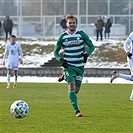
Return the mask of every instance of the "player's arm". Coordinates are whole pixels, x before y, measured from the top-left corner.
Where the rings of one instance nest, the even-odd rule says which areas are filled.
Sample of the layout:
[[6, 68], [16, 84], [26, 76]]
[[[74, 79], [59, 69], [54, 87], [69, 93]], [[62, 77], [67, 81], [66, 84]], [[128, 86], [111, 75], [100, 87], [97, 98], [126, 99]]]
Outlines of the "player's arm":
[[21, 56], [20, 60], [20, 64], [23, 64], [23, 57], [24, 59], [22, 49], [20, 45], [21, 44], [18, 44], [19, 48], [20, 58]]
[[87, 52], [88, 57], [93, 51], [94, 51], [95, 47], [90, 39], [86, 42], [87, 46], [89, 46], [89, 48]]
[[133, 53], [130, 53], [128, 46], [131, 42], [133, 39], [133, 31], [129, 36], [124, 43], [124, 49], [128, 57], [131, 58], [132, 54]]
[[84, 36], [83, 34], [84, 38], [84, 40], [86, 44], [89, 48], [87, 52], [88, 57], [93, 51], [94, 51], [95, 47], [92, 42], [89, 38], [87, 34], [83, 32]]
[[61, 35], [57, 41], [56, 45], [54, 49], [54, 55], [57, 60], [61, 62], [61, 63], [64, 68], [68, 68], [68, 64], [67, 61], [62, 58], [61, 57], [59, 53], [60, 50], [62, 46], [62, 37]]
[[126, 53], [129, 52], [130, 52], [128, 48], [128, 44], [129, 45], [131, 41], [131, 37], [129, 36], [124, 43], [124, 49]]
[[84, 53], [82, 54], [84, 58], [84, 63], [86, 63], [88, 56], [93, 52], [95, 48], [92, 42], [89, 38], [87, 34], [84, 32], [82, 32], [82, 35], [84, 39], [85, 44], [90, 48], [88, 49], [87, 53]]
[[86, 33], [82, 31], [81, 33], [83, 38], [84, 42], [89, 48], [87, 52], [88, 57], [93, 51], [94, 51], [95, 47], [92, 42], [89, 38], [89, 37]]
[[54, 49], [54, 55], [57, 60], [60, 61], [61, 57], [59, 53], [60, 50], [62, 46], [62, 37], [60, 35], [59, 39], [58, 39]]
[[5, 65], [5, 61], [8, 53], [9, 53], [8, 46], [7, 44], [6, 46], [3, 58], [3, 65]]

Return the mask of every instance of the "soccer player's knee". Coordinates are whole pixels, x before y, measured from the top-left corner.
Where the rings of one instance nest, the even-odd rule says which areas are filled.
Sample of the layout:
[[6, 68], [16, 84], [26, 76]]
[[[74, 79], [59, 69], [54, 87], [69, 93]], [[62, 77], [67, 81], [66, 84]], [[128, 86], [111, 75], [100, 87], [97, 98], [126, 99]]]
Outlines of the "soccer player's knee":
[[73, 82], [72, 81], [69, 85], [69, 89], [70, 88], [74, 89], [75, 87], [75, 83]]

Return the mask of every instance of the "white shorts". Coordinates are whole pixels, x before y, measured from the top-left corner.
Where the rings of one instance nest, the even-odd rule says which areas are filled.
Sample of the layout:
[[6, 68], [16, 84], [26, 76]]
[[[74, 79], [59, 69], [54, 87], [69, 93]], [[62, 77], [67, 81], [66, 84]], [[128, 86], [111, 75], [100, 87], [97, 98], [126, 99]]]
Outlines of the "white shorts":
[[19, 70], [18, 69], [18, 61], [8, 61], [7, 64], [7, 69]]

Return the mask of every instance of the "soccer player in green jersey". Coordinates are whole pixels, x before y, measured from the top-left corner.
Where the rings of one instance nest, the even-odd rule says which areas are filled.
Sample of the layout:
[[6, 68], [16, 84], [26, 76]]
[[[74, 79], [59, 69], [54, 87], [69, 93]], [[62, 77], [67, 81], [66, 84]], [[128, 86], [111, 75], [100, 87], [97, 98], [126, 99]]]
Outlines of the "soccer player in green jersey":
[[[77, 117], [81, 117], [82, 115], [78, 107], [77, 96], [76, 94], [79, 92], [81, 85], [83, 77], [84, 71], [84, 66], [87, 60], [87, 58], [94, 50], [94, 46], [92, 42], [89, 38], [87, 34], [81, 30], [77, 30], [77, 17], [74, 15], [70, 14], [66, 16], [66, 25], [68, 29], [66, 32], [65, 32], [58, 38], [57, 43], [54, 49], [54, 55], [56, 59], [62, 63], [63, 69], [63, 73], [65, 81], [68, 83], [68, 96], [73, 107], [76, 115]], [[64, 49], [64, 53], [62, 59], [61, 57], [59, 53], [59, 52], [62, 47]], [[87, 52], [85, 52], [85, 48], [86, 44], [89, 48]]]

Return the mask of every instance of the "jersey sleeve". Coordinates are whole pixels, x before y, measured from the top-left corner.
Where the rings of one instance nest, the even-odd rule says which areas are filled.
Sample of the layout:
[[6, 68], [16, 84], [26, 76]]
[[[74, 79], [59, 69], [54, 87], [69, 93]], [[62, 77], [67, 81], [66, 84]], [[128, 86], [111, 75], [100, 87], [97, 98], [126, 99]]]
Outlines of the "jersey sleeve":
[[3, 61], [5, 61], [7, 56], [9, 52], [8, 47], [8, 45], [6, 45], [5, 52], [4, 51]]
[[82, 33], [84, 38], [85, 43], [89, 48], [87, 52], [88, 57], [93, 51], [94, 51], [95, 47], [92, 42], [89, 38], [87, 34], [84, 32]]
[[21, 44], [18, 44], [20, 55], [22, 60], [24, 58], [23, 55], [22, 49], [20, 45]]
[[129, 52], [130, 52], [128, 48], [128, 46], [133, 39], [133, 32], [131, 33], [130, 33], [129, 37], [125, 40], [124, 45], [124, 49], [126, 53]]
[[54, 54], [55, 58], [59, 61], [61, 58], [60, 54], [59, 53], [60, 50], [62, 46], [62, 37], [61, 35], [58, 39], [54, 49]]

